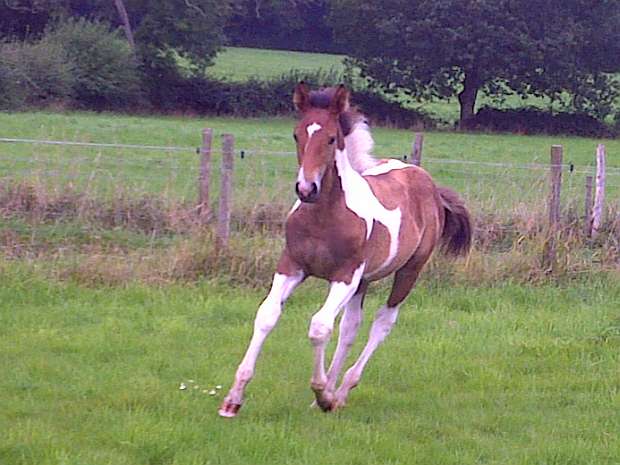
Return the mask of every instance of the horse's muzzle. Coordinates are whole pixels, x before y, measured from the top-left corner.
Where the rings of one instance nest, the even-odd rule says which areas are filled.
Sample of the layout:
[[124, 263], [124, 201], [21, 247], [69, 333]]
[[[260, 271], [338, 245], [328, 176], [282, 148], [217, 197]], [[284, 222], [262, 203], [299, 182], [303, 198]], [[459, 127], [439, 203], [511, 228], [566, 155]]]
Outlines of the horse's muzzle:
[[301, 201], [307, 203], [313, 203], [317, 201], [319, 196], [319, 192], [317, 184], [313, 182], [308, 186], [301, 186], [299, 182], [296, 182], [295, 189], [296, 193]]

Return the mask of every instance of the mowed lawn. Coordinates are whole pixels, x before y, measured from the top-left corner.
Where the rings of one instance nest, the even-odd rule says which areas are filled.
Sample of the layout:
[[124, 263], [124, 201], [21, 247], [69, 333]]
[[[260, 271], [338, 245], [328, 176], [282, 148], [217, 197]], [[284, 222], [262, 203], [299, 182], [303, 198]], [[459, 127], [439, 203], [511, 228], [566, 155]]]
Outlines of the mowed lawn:
[[[306, 336], [309, 319], [324, 297], [324, 287], [308, 282], [292, 297], [280, 323], [268, 341], [240, 416], [234, 420], [220, 419], [216, 412], [250, 336], [255, 309], [265, 292], [208, 282], [159, 288], [130, 283], [126, 287], [93, 289], [49, 281], [14, 264], [3, 262], [0, 267], [0, 463], [9, 465], [106, 464], [373, 464], [618, 464], [620, 453], [620, 284], [612, 279], [593, 278], [560, 286], [524, 287], [505, 283], [483, 288], [447, 287], [425, 280], [402, 308], [401, 316], [392, 334], [377, 352], [345, 410], [329, 415], [310, 408], [311, 348]], [[384, 300], [384, 291], [367, 298], [364, 326], [353, 353], [357, 354], [365, 340], [371, 316]]]

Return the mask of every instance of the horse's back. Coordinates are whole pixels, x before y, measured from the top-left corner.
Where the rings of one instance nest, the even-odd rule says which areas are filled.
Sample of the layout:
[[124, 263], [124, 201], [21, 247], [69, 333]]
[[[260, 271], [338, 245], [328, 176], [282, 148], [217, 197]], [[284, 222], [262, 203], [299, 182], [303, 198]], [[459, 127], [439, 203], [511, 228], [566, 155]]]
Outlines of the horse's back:
[[[423, 169], [414, 165], [386, 162], [392, 164], [392, 170], [377, 164], [377, 169], [365, 171], [364, 176], [377, 198], [388, 210], [400, 209], [400, 223], [397, 237], [390, 237], [384, 227], [379, 226], [370, 238], [369, 247], [370, 276], [375, 280], [390, 274], [404, 265], [419, 250], [431, 251], [440, 239], [444, 218], [444, 213], [437, 189], [430, 175]], [[390, 244], [397, 239], [397, 253], [390, 258]]]

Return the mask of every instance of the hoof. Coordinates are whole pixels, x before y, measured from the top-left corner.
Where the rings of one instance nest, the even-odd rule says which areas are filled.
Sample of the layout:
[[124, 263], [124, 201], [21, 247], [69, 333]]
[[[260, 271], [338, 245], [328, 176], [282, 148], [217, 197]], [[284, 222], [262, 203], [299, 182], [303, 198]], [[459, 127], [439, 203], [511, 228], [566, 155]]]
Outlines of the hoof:
[[225, 401], [224, 401], [220, 408], [218, 412], [221, 417], [228, 418], [234, 418], [237, 414], [240, 408], [241, 408], [241, 404], [237, 404]]
[[324, 412], [330, 412], [334, 410], [335, 410], [335, 403], [333, 399], [321, 395], [317, 395], [315, 401], [312, 406], [317, 406]]

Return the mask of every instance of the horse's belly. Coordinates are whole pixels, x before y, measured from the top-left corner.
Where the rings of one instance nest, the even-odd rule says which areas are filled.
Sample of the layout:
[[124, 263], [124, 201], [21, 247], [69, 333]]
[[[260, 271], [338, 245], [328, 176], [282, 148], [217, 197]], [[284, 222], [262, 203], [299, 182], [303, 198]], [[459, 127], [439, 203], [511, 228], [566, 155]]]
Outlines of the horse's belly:
[[373, 228], [373, 232], [366, 245], [366, 251], [367, 261], [364, 278], [373, 281], [381, 279], [393, 273], [405, 265], [414, 253], [418, 246], [421, 238], [419, 228], [410, 221], [404, 220], [400, 226], [397, 236], [391, 236], [387, 227], [381, 224], [376, 222]]

